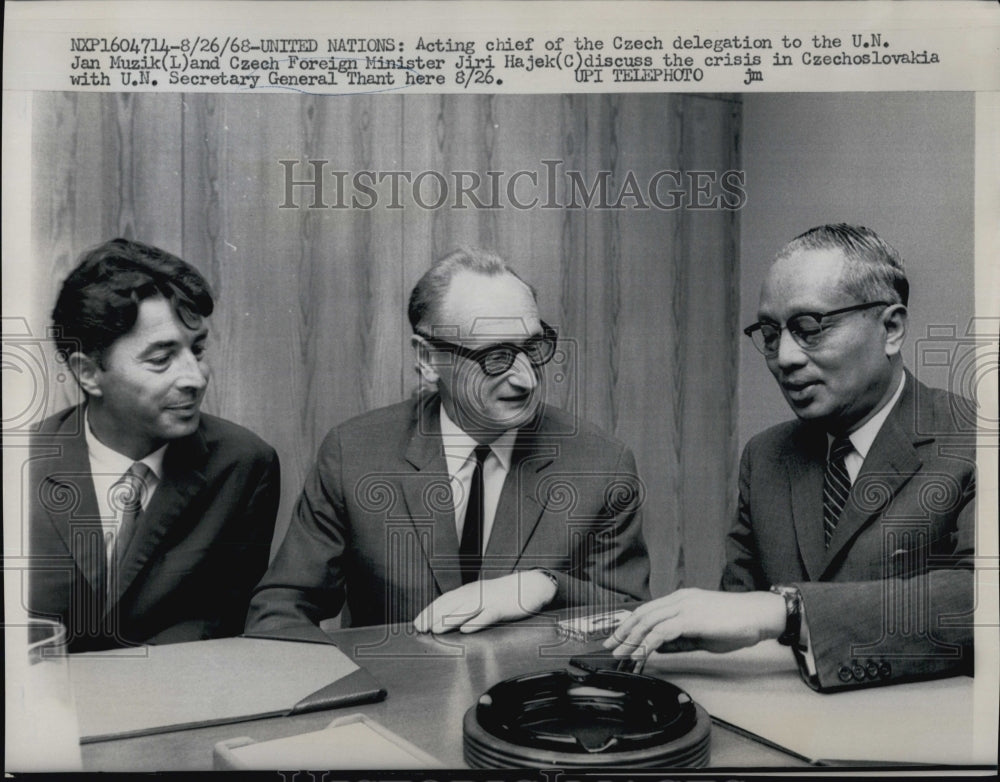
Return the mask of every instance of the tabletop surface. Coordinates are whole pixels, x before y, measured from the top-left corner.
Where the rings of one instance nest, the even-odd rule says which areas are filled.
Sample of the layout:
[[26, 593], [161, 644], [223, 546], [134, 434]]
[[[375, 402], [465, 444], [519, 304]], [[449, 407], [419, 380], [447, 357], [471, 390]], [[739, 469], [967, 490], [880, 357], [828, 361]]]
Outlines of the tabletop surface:
[[[329, 634], [338, 647], [377, 678], [389, 694], [385, 701], [289, 717], [277, 717], [82, 745], [83, 769], [106, 771], [137, 770], [211, 770], [215, 743], [245, 735], [258, 742], [319, 730], [344, 713], [363, 713], [451, 768], [465, 768], [462, 753], [462, 718], [483, 692], [506, 678], [530, 672], [565, 669], [571, 657], [600, 647], [558, 637], [553, 617], [541, 616], [472, 634], [421, 635], [407, 625], [341, 629]], [[695, 653], [675, 672], [667, 662], [653, 660], [647, 667], [646, 674], [669, 680], [688, 690], [698, 703], [700, 690], [709, 701], [720, 702], [719, 694], [733, 685], [725, 672], [734, 668], [757, 673], [751, 680], [761, 692], [790, 690], [795, 669], [790, 650], [760, 645], [728, 661], [725, 654], [704, 657], [721, 674], [716, 677], [705, 677], [706, 662]], [[717, 724], [712, 727], [710, 766], [720, 768], [804, 767], [807, 759]], [[824, 696], [815, 694], [799, 681], [794, 696], [818, 698], [817, 709], [825, 708]], [[948, 690], [958, 697], [957, 687], [968, 686], [959, 681]], [[296, 664], [292, 653], [287, 661], [290, 668]]]

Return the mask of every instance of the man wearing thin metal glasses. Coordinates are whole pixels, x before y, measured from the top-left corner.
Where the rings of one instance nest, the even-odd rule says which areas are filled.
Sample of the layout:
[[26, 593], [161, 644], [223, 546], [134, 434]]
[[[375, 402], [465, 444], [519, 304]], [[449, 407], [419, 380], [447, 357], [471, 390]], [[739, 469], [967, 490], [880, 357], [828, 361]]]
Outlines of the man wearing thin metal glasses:
[[415, 284], [408, 310], [418, 373], [427, 391], [409, 401], [362, 415], [334, 429], [323, 443], [281, 548], [253, 597], [246, 630], [258, 634], [280, 633], [294, 626], [310, 628], [347, 605], [346, 622], [353, 626], [411, 622], [418, 632], [474, 631], [550, 608], [589, 604], [600, 610], [648, 597], [648, 559], [641, 531], [642, 488], [631, 452], [624, 445], [544, 402], [545, 367], [560, 349], [556, 330], [540, 320], [534, 291], [497, 256], [480, 250], [458, 250], [437, 263]]
[[643, 659], [651, 650], [671, 651], [698, 648], [725, 652], [773, 637], [792, 647], [803, 678], [812, 687], [824, 691], [971, 672], [975, 485], [974, 416], [961, 415], [968, 403], [945, 391], [928, 388], [903, 368], [902, 349], [907, 323], [908, 282], [897, 252], [868, 228], [839, 224], [813, 228], [780, 250], [762, 287], [757, 322], [743, 330], [764, 357], [797, 420], [767, 430], [749, 441], [741, 460], [738, 515], [727, 539], [727, 562], [719, 591], [681, 590], [640, 607], [606, 644], [616, 656]]

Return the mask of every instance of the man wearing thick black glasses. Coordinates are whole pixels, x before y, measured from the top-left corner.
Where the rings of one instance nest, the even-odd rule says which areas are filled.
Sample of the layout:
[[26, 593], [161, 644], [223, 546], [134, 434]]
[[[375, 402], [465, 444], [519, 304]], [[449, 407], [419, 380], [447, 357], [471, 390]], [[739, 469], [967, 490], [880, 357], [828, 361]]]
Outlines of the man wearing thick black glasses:
[[746, 447], [741, 461], [738, 516], [727, 538], [727, 560], [720, 591], [681, 590], [640, 607], [606, 644], [619, 657], [694, 648], [725, 652], [773, 637], [792, 647], [802, 676], [810, 686], [823, 691], [971, 672], [975, 485], [974, 419], [965, 400], [922, 384], [903, 367], [902, 349], [907, 323], [908, 282], [897, 252], [868, 228], [840, 224], [817, 227], [794, 239], [777, 256], [762, 287], [757, 322], [743, 330], [761, 353], [797, 419], [759, 434]]
[[325, 439], [281, 547], [252, 601], [246, 630], [255, 634], [286, 633], [295, 625], [307, 631], [348, 604], [345, 619], [351, 626], [411, 622], [418, 632], [472, 631], [555, 607], [588, 604], [600, 609], [648, 597], [648, 560], [641, 532], [642, 489], [631, 452], [617, 441], [545, 403], [545, 369], [559, 349], [557, 332], [539, 318], [535, 292], [497, 256], [478, 250], [458, 250], [437, 263], [416, 283], [408, 307], [417, 369], [427, 391], [404, 403], [370, 412], [335, 428]]

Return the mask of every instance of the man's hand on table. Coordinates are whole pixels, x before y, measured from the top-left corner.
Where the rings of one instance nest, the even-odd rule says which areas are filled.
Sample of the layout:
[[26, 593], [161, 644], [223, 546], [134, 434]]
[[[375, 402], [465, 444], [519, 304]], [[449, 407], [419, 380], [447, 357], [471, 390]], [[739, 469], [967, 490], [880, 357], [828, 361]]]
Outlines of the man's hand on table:
[[414, 627], [419, 632], [443, 633], [457, 630], [466, 634], [484, 629], [500, 622], [516, 620], [537, 613], [545, 608], [555, 596], [556, 586], [544, 572], [536, 570], [516, 572], [499, 578], [472, 582], [442, 595], [424, 609], [414, 620]]
[[719, 592], [692, 588], [679, 590], [641, 605], [627, 618], [603, 644], [605, 648], [614, 649], [613, 656], [643, 659], [653, 651], [669, 652], [702, 649], [714, 652], [726, 652], [755, 644], [764, 639], [779, 637], [785, 629], [786, 613], [784, 599], [779, 595], [762, 591], [741, 593]]

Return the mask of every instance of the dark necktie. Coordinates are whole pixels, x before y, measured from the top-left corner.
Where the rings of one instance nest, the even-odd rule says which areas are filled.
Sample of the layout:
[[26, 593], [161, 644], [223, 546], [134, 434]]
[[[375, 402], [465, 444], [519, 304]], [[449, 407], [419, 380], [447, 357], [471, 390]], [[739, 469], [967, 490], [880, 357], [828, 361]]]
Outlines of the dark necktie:
[[129, 469], [112, 487], [112, 505], [121, 509], [121, 518], [119, 523], [109, 567], [109, 591], [114, 580], [120, 572], [128, 546], [135, 534], [138, 519], [142, 510], [142, 501], [149, 491], [148, 480], [153, 471], [141, 462], [136, 462]]
[[847, 436], [842, 435], [835, 438], [831, 446], [827, 462], [824, 479], [823, 499], [824, 533], [825, 543], [828, 547], [850, 492], [851, 482], [845, 463], [845, 457], [854, 450], [850, 440]]
[[476, 461], [470, 484], [469, 493], [459, 550], [462, 582], [464, 584], [477, 580], [479, 576], [482, 560], [483, 518], [483, 465], [490, 452], [489, 445], [478, 445], [474, 450]]

